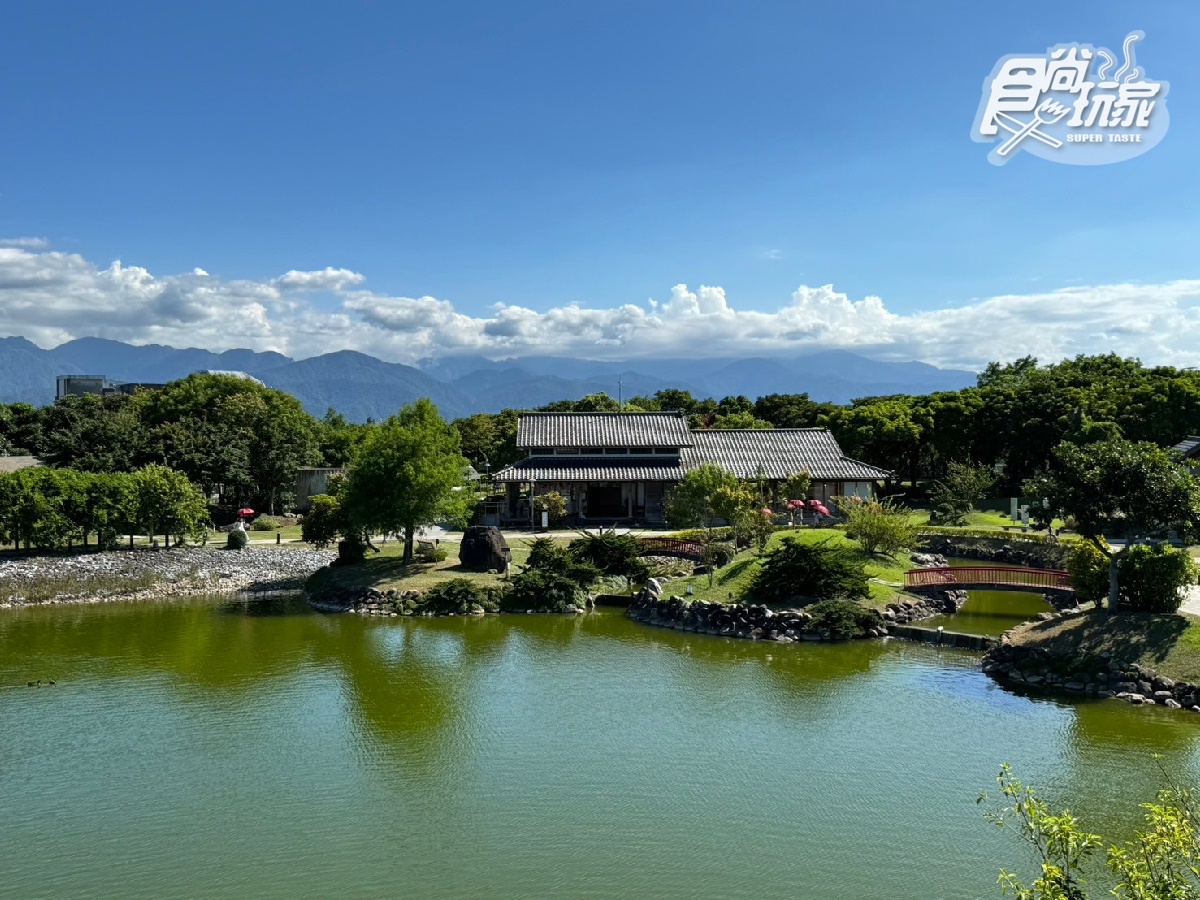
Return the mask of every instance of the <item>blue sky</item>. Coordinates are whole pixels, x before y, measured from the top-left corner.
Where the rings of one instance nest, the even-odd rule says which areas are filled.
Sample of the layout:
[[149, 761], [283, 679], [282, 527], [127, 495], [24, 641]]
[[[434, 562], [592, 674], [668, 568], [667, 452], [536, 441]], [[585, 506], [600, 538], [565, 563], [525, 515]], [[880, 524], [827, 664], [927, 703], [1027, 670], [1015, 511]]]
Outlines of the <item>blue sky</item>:
[[[0, 235], [28, 239], [21, 256], [79, 255], [99, 278], [114, 260], [149, 273], [138, 290], [177, 292], [190, 311], [140, 330], [120, 318], [14, 317], [3, 328], [47, 343], [86, 332], [133, 339], [269, 345], [292, 352], [312, 351], [324, 313], [332, 339], [398, 358], [420, 309], [490, 322], [496, 303], [543, 315], [575, 303], [589, 311], [672, 301], [673, 286], [720, 286], [732, 308], [770, 312], [788, 304], [799, 286], [832, 285], [853, 304], [878, 295], [890, 315], [909, 317], [1006, 295], [1036, 295], [1083, 286], [1165, 285], [1199, 279], [1200, 193], [1197, 182], [1200, 9], [1195, 3], [563, 3], [412, 4], [23, 4], [7, 9], [0, 50], [7, 89], [0, 97]], [[1000, 168], [968, 136], [984, 79], [999, 56], [1075, 41], [1115, 47], [1134, 28], [1146, 31], [1138, 56], [1151, 78], [1170, 81], [1171, 129], [1161, 144], [1139, 158], [1109, 166], [1062, 166], [1026, 155]], [[184, 276], [198, 266], [219, 285], [211, 302], [260, 303], [263, 323], [188, 328], [203, 302]], [[47, 275], [41, 293], [19, 293], [34, 263], [24, 259], [0, 283], [9, 310], [46, 308], [47, 298], [80, 292], [77, 276]], [[236, 299], [284, 274], [328, 268], [355, 272], [355, 279], [297, 297]], [[463, 337], [469, 325], [417, 340], [424, 351], [488, 349]], [[402, 314], [381, 313], [362, 296], [429, 301]], [[1103, 350], [1109, 325], [1060, 346]], [[387, 341], [344, 329], [346, 317], [391, 331]], [[1175, 314], [1191, 315], [1194, 290], [1170, 299]], [[1183, 360], [1189, 348], [1146, 348], [1142, 353]], [[896, 352], [931, 356], [928, 346], [892, 341]], [[526, 350], [557, 331], [529, 333]], [[944, 362], [970, 363], [966, 347]]]

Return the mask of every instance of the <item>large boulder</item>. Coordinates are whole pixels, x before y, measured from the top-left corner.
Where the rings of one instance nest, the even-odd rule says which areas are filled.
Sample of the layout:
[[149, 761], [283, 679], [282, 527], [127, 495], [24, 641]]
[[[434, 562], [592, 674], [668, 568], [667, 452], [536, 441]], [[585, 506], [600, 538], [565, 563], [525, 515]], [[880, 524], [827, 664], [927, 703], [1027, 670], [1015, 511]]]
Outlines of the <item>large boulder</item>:
[[459, 558], [462, 565], [467, 568], [479, 571], [497, 570], [503, 572], [511, 561], [511, 551], [499, 529], [493, 526], [471, 526], [465, 532], [460, 545]]

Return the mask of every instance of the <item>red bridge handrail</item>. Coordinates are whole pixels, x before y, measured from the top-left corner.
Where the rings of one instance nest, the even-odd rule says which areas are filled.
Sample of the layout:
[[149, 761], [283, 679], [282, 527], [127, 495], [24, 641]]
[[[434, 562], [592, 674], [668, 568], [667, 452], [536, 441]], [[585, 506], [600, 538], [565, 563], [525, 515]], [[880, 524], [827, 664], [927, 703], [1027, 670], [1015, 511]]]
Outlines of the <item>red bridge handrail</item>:
[[975, 567], [944, 567], [915, 569], [905, 572], [904, 582], [905, 588], [935, 587], [996, 586], [1016, 586], [1070, 591], [1074, 590], [1067, 571], [1025, 568], [979, 566]]
[[702, 560], [704, 556], [703, 544], [699, 541], [671, 538], [651, 538], [642, 538], [643, 555], [671, 555], [698, 560]]

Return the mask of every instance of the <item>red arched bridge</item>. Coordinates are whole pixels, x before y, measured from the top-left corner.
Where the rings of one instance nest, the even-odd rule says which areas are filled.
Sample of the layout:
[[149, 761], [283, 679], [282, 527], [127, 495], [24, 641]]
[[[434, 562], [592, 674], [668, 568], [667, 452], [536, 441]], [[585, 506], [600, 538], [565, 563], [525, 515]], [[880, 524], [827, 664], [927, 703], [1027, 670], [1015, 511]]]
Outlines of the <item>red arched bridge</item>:
[[1074, 596], [1074, 590], [1067, 571], [1057, 570], [991, 566], [970, 566], [966, 567], [944, 567], [913, 569], [906, 572], [904, 578], [904, 590], [912, 592], [930, 592], [942, 590], [989, 590], [1030, 592]]

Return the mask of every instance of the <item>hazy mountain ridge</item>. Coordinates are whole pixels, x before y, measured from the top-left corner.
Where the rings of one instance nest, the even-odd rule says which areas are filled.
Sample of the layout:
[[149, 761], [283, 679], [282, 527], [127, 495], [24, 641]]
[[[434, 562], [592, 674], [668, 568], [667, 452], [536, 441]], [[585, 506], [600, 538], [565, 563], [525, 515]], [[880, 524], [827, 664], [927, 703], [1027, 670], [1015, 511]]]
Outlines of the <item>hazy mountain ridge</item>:
[[627, 398], [671, 387], [689, 390], [697, 397], [807, 392], [813, 399], [844, 403], [861, 396], [953, 390], [975, 383], [975, 372], [944, 370], [919, 362], [883, 362], [846, 351], [825, 351], [797, 357], [726, 359], [658, 359], [615, 362], [540, 356], [495, 361], [479, 356], [453, 356], [424, 361], [417, 366], [389, 363], [356, 351], [344, 350], [297, 361], [278, 353], [236, 349], [218, 353], [198, 348], [180, 349], [162, 345], [133, 345], [97, 338], [82, 338], [45, 351], [20, 336], [0, 339], [0, 402], [53, 403], [57, 374], [102, 375], [117, 381], [162, 383], [201, 369], [242, 370], [296, 396], [313, 415], [321, 416], [331, 406], [353, 420], [382, 419], [416, 398], [430, 396], [445, 416], [453, 418], [477, 412], [494, 412], [506, 407], [528, 408], [601, 391]]

